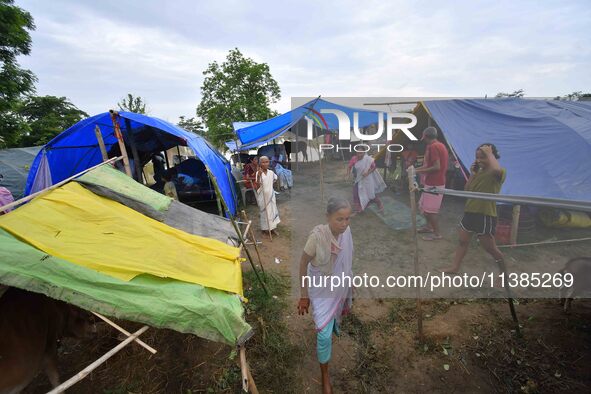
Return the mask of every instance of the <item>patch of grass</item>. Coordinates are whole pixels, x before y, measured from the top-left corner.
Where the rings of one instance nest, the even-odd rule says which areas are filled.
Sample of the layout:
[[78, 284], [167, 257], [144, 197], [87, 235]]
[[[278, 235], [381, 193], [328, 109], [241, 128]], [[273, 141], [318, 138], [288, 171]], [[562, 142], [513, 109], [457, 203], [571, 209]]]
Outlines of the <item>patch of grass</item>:
[[247, 321], [254, 327], [255, 335], [247, 343], [247, 355], [254, 379], [260, 391], [265, 392], [284, 393], [295, 392], [297, 386], [294, 365], [302, 358], [302, 350], [297, 345], [290, 342], [287, 327], [283, 317], [284, 312], [287, 308], [287, 300], [289, 289], [289, 280], [284, 277], [269, 273], [266, 274], [266, 284], [269, 294], [267, 295], [253, 272], [249, 271], [244, 273], [245, 295], [249, 301], [246, 305], [246, 313]]

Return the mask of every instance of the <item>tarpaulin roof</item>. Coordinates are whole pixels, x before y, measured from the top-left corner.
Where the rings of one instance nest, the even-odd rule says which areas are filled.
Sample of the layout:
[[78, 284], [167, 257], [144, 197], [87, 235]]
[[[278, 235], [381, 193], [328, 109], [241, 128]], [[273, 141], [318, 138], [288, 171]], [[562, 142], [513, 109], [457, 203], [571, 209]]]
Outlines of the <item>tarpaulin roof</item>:
[[23, 196], [30, 167], [35, 157], [39, 152], [42, 147], [28, 147], [26, 148], [15, 148], [0, 150], [0, 186], [5, 187], [11, 192], [15, 199], [21, 198]]
[[583, 201], [591, 201], [591, 102], [578, 102], [513, 99], [471, 99], [469, 100], [441, 100], [424, 102], [430, 114], [442, 131], [447, 141], [453, 148], [463, 165], [468, 169], [475, 159], [475, 151], [478, 146], [487, 142], [495, 144], [501, 154], [500, 164], [507, 169], [507, 177], [502, 189], [502, 194], [558, 198]]
[[[102, 188], [107, 188], [108, 180], [115, 180], [111, 194], [125, 197], [123, 204], [132, 201], [142, 203], [165, 216], [171, 211], [174, 203], [167, 205], [168, 197], [160, 195], [105, 165], [91, 171], [76, 180], [43, 194], [12, 212], [0, 217], [0, 283], [42, 293], [100, 313], [194, 334], [208, 339], [233, 344], [247, 338], [252, 331], [243, 318], [243, 310], [238, 294], [242, 293], [241, 267], [238, 260], [239, 250], [217, 240], [189, 234], [147, 217], [126, 206], [95, 194], [81, 186], [102, 184]], [[219, 222], [226, 219], [215, 217]], [[189, 211], [198, 211], [187, 206]]]
[[[271, 140], [280, 136], [289, 130], [305, 116], [312, 118], [323, 130], [338, 130], [339, 126], [337, 117], [331, 114], [322, 114], [322, 109], [330, 109], [339, 110], [347, 114], [352, 123], [354, 118], [354, 113], [358, 113], [358, 126], [362, 128], [379, 121], [379, 111], [353, 108], [337, 104], [318, 98], [292, 110], [276, 117], [260, 122], [234, 122], [235, 132], [238, 138], [239, 142], [237, 150], [248, 150], [261, 145]], [[226, 145], [233, 148], [234, 144], [229, 141]]]
[[[128, 112], [119, 112], [119, 124], [128, 145], [128, 138], [127, 133], [132, 132], [139, 153], [156, 153], [178, 145], [185, 145], [191, 148], [199, 159], [209, 168], [215, 178], [221, 190], [222, 196], [232, 214], [236, 214], [236, 193], [231, 175], [231, 168], [229, 162], [204, 138], [163, 120], [154, 117]], [[80, 121], [51, 140], [36, 157], [31, 167], [26, 186], [25, 194], [30, 194], [35, 176], [39, 169], [43, 152], [45, 152], [51, 173], [52, 182], [56, 183], [102, 162], [102, 157], [95, 134], [95, 127], [99, 126], [107, 150], [117, 144], [110, 113], [105, 112]]]

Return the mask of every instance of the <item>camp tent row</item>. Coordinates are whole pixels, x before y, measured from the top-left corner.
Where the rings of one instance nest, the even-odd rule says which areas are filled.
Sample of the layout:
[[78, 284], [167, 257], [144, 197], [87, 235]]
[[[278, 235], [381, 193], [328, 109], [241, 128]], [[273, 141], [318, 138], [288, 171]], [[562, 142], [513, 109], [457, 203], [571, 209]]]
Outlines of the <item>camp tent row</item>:
[[[581, 201], [590, 201], [591, 194], [591, 102], [575, 102], [552, 100], [514, 99], [453, 99], [449, 100], [431, 100], [419, 102], [413, 112], [418, 117], [418, 124], [411, 130], [419, 139], [424, 128], [430, 125], [437, 127], [466, 173], [473, 162], [476, 148], [483, 143], [494, 143], [502, 154], [501, 164], [507, 169], [507, 177], [500, 194], [533, 197], [543, 197]], [[347, 107], [321, 99], [316, 99], [286, 113], [265, 121], [235, 124], [236, 140], [232, 146], [237, 150], [247, 150], [266, 143], [284, 134], [305, 117], [317, 117], [322, 114], [322, 109], [337, 109], [345, 113], [352, 121], [355, 111], [358, 115], [360, 128], [377, 123], [378, 111]], [[337, 117], [331, 114], [324, 114], [319, 124], [326, 130], [338, 130]], [[403, 142], [407, 138], [399, 133], [395, 142]], [[305, 138], [305, 127], [304, 132], [299, 134]]]
[[102, 165], [61, 186], [43, 193], [24, 205], [0, 217], [0, 283], [43, 294], [104, 315], [197, 335], [203, 338], [232, 345], [242, 344], [253, 332], [244, 319], [240, 249], [228, 244], [235, 240], [236, 234], [228, 220], [190, 208], [144, 186], [108, 165]]
[[[25, 191], [26, 195], [66, 179], [103, 161], [95, 130], [98, 128], [108, 152], [117, 151], [118, 142], [110, 112], [105, 112], [80, 121], [57, 136], [42, 148], [31, 165]], [[160, 152], [179, 145], [189, 147], [215, 177], [221, 191], [221, 196], [233, 216], [237, 211], [236, 190], [228, 161], [204, 138], [158, 118], [129, 112], [119, 112], [115, 119], [122, 132], [125, 145], [132, 148], [127, 154], [133, 159], [135, 149], [141, 162], [147, 162], [153, 153]]]

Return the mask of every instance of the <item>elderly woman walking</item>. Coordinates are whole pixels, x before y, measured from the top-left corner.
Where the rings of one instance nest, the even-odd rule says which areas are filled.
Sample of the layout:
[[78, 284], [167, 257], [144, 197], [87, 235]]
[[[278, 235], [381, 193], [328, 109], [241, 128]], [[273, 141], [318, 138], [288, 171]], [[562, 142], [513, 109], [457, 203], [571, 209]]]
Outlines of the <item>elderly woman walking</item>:
[[331, 198], [328, 203], [326, 213], [326, 224], [317, 225], [310, 233], [300, 260], [301, 297], [298, 306], [298, 311], [300, 315], [308, 313], [310, 302], [317, 333], [317, 355], [320, 366], [322, 380], [323, 394], [333, 393], [329, 377], [328, 366], [332, 351], [332, 333], [339, 335], [339, 327], [341, 316], [347, 313], [350, 309], [352, 301], [352, 290], [349, 283], [343, 279], [338, 287], [333, 288], [330, 278], [334, 276], [352, 278], [353, 245], [351, 232], [349, 225], [351, 214], [351, 206], [345, 198]]

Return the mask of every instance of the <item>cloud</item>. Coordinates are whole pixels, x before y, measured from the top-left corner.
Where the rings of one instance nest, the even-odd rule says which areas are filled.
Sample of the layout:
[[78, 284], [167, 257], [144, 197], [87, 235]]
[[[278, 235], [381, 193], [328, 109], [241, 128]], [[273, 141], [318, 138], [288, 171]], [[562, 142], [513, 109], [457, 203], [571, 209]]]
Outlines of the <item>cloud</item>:
[[289, 110], [292, 96], [481, 96], [523, 88], [529, 96], [553, 96], [577, 90], [591, 90], [591, 50], [586, 40], [591, 34], [591, 11], [585, 2], [517, 2], [501, 1], [444, 3], [429, 1], [407, 2], [310, 2], [177, 1], [166, 3], [152, 1], [88, 1], [76, 2], [57, 0], [50, 2], [19, 1], [19, 5], [31, 12], [37, 24], [32, 55], [21, 60], [39, 76], [39, 94], [66, 95], [78, 106], [90, 113], [102, 112], [112, 106], [128, 92], [145, 97], [153, 114], [174, 121], [181, 115], [192, 116], [199, 101], [202, 72], [211, 61], [223, 61], [228, 50], [237, 47], [254, 60], [268, 63], [282, 90], [283, 98], [272, 107], [280, 111]]

